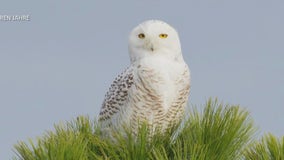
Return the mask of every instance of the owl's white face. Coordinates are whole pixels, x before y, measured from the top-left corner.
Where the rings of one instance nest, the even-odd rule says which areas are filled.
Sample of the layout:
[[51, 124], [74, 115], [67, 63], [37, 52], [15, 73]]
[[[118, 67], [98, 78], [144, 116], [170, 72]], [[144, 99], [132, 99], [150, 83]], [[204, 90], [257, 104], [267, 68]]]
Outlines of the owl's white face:
[[180, 44], [179, 37], [175, 29], [166, 23], [158, 20], [150, 20], [144, 22], [140, 24], [131, 31], [129, 38], [129, 50], [131, 61], [132, 62], [134, 62], [143, 58], [155, 55], [159, 55], [167, 57], [171, 59], [179, 59], [182, 57], [181, 52], [181, 48]]

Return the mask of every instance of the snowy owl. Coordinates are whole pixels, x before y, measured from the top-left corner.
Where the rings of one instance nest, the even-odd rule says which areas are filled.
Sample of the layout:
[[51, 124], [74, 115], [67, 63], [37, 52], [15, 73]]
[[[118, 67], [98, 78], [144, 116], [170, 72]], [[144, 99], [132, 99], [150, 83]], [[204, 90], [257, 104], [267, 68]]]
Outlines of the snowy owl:
[[145, 122], [154, 129], [157, 128], [165, 129], [180, 122], [183, 117], [188, 98], [190, 87], [190, 72], [188, 67], [183, 58], [178, 34], [175, 29], [163, 21], [155, 20], [149, 20], [140, 24], [131, 31], [129, 38], [129, 51], [131, 64], [126, 70], [116, 77], [113, 83], [106, 94], [99, 115], [99, 119], [102, 129], [120, 129], [126, 126], [130, 128], [133, 133], [137, 132], [138, 127], [141, 122]]

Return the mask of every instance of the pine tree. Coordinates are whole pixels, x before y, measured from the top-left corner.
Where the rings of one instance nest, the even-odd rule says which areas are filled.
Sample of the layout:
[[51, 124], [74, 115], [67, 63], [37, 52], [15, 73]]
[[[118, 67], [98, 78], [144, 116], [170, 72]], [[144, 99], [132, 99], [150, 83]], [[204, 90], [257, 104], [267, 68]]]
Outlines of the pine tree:
[[284, 160], [284, 137], [280, 140], [270, 134], [264, 137], [260, 142], [256, 141], [256, 128], [251, 117], [247, 111], [236, 105], [225, 105], [215, 100], [209, 99], [200, 112], [200, 107], [191, 107], [184, 121], [178, 126], [174, 126], [164, 133], [158, 132], [150, 137], [147, 124], [142, 124], [137, 136], [134, 137], [129, 130], [125, 129], [124, 133], [113, 133], [113, 139], [103, 138], [99, 128], [95, 120], [91, 120], [88, 116], [81, 116], [72, 121], [65, 124], [55, 125], [55, 131], [49, 131], [35, 141], [30, 140], [27, 142], [20, 142], [15, 145], [15, 155], [14, 159], [33, 160], [149, 160], [224, 160]]

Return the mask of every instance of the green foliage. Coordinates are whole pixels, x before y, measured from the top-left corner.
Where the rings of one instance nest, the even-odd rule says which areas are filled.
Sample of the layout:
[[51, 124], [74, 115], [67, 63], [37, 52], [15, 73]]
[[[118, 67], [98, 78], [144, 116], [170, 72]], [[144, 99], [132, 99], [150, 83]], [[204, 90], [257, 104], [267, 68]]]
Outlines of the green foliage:
[[245, 159], [252, 160], [284, 160], [284, 137], [283, 137], [280, 139], [277, 138], [271, 134], [268, 134], [262, 138], [260, 142], [256, 142], [249, 148], [247, 150], [245, 154]]
[[208, 160], [222, 160], [241, 159], [244, 150], [251, 140], [255, 130], [253, 126], [253, 123], [248, 114], [248, 112], [241, 109], [237, 106], [233, 106], [218, 104], [217, 101], [213, 101], [209, 100], [205, 106], [203, 113], [198, 113], [196, 108], [191, 111], [188, 118], [183, 127], [180, 133], [174, 143], [170, 145], [170, 151], [166, 148], [161, 148], [155, 151], [157, 153], [173, 153], [172, 155], [170, 154], [164, 155], [164, 157], [158, 157], [166, 160], [166, 157], [171, 157], [175, 159]]
[[[124, 133], [114, 133], [112, 139], [104, 138], [97, 123], [87, 117], [81, 116], [71, 122], [68, 122], [64, 125], [55, 125], [55, 131], [48, 132], [34, 142], [30, 140], [29, 142], [19, 142], [15, 147], [16, 158], [13, 159], [36, 160], [105, 160], [144, 160], [148, 159], [159, 160], [181, 160], [185, 159], [196, 160], [234, 160], [243, 159], [245, 155], [249, 159], [254, 159], [249, 156], [253, 151], [258, 151], [258, 149], [247, 151], [248, 146], [252, 146], [251, 142], [255, 132], [254, 126], [248, 112], [242, 109], [238, 106], [233, 106], [220, 104], [216, 101], [209, 100], [205, 105], [202, 112], [198, 112], [197, 107], [192, 108], [180, 126], [175, 126], [162, 133], [158, 132], [153, 135], [149, 136], [149, 131], [147, 125], [142, 125], [136, 136], [133, 136], [130, 131], [126, 129]], [[281, 144], [275, 140], [268, 143], [268, 146], [271, 145], [267, 151], [278, 152], [282, 146], [283, 152], [283, 140]]]
[[55, 132], [47, 132], [43, 137], [38, 139], [36, 144], [30, 140], [28, 144], [21, 142], [14, 147], [18, 152], [17, 154], [19, 159], [30, 160], [41, 160], [56, 159], [61, 160], [65, 159], [76, 160], [82, 160], [86, 159], [88, 153], [86, 151], [88, 147], [88, 143], [87, 139], [90, 133], [92, 135], [92, 130], [89, 125], [90, 125], [88, 118], [81, 118], [77, 120], [74, 124], [68, 122], [66, 126], [60, 125], [55, 126]]

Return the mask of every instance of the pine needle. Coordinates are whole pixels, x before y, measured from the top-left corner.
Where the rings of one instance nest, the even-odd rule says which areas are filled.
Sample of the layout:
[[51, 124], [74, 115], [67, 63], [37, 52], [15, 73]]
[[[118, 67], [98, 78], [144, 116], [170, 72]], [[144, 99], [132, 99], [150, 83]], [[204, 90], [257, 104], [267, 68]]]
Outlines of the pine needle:
[[[188, 113], [187, 117], [180, 126], [174, 126], [163, 133], [158, 132], [150, 136], [147, 125], [142, 126], [135, 137], [130, 130], [125, 129], [125, 133], [119, 132], [114, 133], [115, 140], [108, 138], [103, 138], [96, 121], [92, 120], [86, 116], [81, 116], [72, 121], [62, 125], [55, 125], [55, 130], [46, 133], [35, 141], [20, 142], [15, 145], [15, 155], [14, 159], [27, 160], [149, 160], [183, 160], [187, 159], [194, 160], [236, 160], [245, 158], [248, 159], [284, 159], [283, 153], [284, 145], [283, 146], [284, 139], [279, 140], [268, 134], [260, 144], [252, 143], [256, 129], [248, 112], [236, 105], [225, 105], [215, 100], [209, 99], [203, 107], [203, 112], [198, 112], [198, 107], [192, 107]], [[264, 155], [255, 158], [258, 153]], [[263, 154], [264, 151], [267, 155]]]

